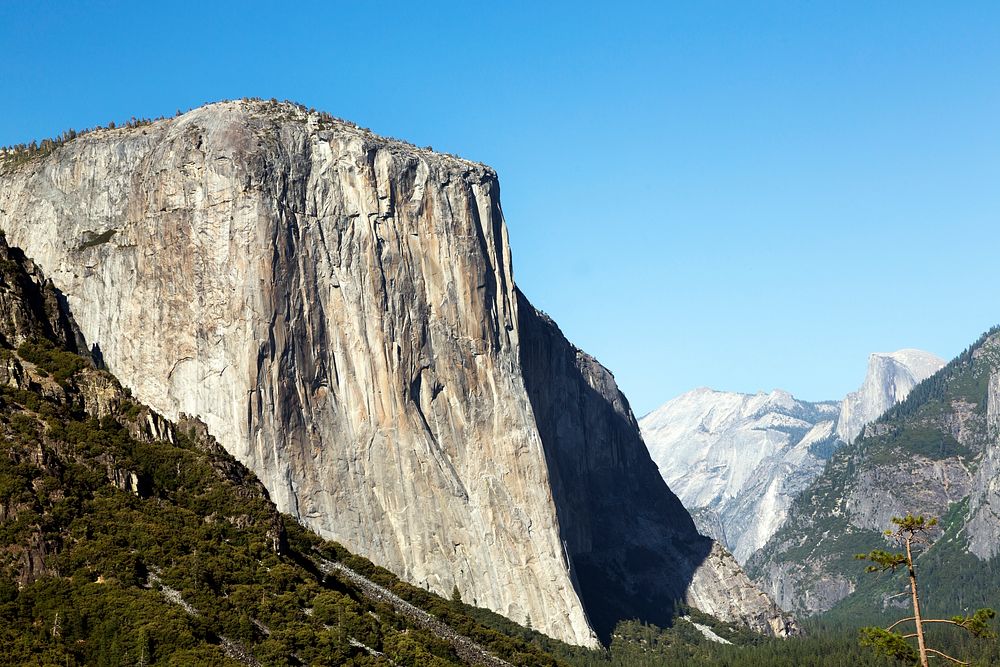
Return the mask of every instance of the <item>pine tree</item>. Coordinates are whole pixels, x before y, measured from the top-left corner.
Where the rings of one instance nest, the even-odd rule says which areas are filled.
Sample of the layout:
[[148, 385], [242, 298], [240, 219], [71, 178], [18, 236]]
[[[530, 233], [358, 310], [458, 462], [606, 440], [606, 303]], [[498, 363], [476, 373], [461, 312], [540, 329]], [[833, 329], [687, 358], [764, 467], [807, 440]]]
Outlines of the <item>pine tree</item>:
[[[994, 609], [980, 609], [970, 616], [954, 616], [950, 619], [928, 619], [922, 617], [913, 552], [916, 546], [928, 544], [928, 532], [939, 523], [936, 518], [927, 519], [908, 513], [904, 518], [894, 517], [890, 520], [897, 528], [885, 531], [885, 535], [904, 548], [905, 552], [893, 553], [876, 549], [867, 554], [855, 555], [858, 560], [867, 560], [873, 563], [866, 568], [867, 572], [894, 572], [899, 568], [906, 567], [913, 615], [898, 620], [887, 627], [866, 627], [862, 629], [861, 644], [889, 657], [913, 663], [919, 662], [922, 667], [928, 667], [928, 655], [936, 655], [957, 664], [970, 664], [926, 645], [924, 626], [929, 623], [950, 624], [964, 629], [974, 636], [984, 638], [996, 636], [989, 626], [989, 622], [995, 615]], [[907, 634], [895, 632], [894, 628], [908, 622], [914, 622], [915, 631]], [[906, 640], [917, 639], [917, 651]]]

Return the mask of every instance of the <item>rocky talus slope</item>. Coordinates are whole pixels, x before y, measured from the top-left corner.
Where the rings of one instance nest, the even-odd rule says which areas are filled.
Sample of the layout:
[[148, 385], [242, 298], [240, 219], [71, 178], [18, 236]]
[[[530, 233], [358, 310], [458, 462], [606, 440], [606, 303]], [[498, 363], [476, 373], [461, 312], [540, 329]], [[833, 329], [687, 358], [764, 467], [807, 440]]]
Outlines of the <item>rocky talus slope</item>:
[[714, 538], [731, 550], [739, 562], [744, 563], [783, 525], [793, 500], [819, 475], [833, 451], [856, 434], [856, 430], [901, 401], [917, 383], [941, 368], [943, 361], [928, 352], [910, 349], [889, 353], [872, 353], [863, 385], [840, 402], [804, 402], [781, 390], [750, 395], [702, 388], [683, 394], [650, 413], [639, 422], [645, 441], [666, 482], [691, 512], [701, 532]]
[[[669, 613], [670, 600], [688, 595], [717, 563], [680, 504], [656, 475], [629, 408], [606, 370], [571, 346], [549, 320], [539, 316], [515, 290], [496, 174], [485, 166], [400, 143], [290, 104], [242, 101], [212, 104], [179, 117], [138, 127], [90, 132], [31, 160], [0, 160], [0, 228], [42, 266], [65, 294], [87, 340], [138, 398], [169, 418], [196, 415], [227, 450], [257, 473], [278, 506], [314, 529], [414, 582], [443, 594], [458, 588], [464, 598], [576, 644], [596, 645], [592, 622], [606, 636], [613, 620]], [[765, 596], [746, 594], [739, 605], [703, 609], [765, 631], [785, 632], [781, 616]]]
[[[849, 596], [870, 598], [878, 593], [852, 555], [882, 546], [881, 531], [889, 527], [891, 518], [911, 512], [941, 518], [943, 529], [932, 546], [917, 560], [925, 572], [924, 580], [938, 586], [931, 596], [963, 607], [996, 606], [1000, 599], [995, 558], [1000, 540], [1000, 504], [998, 496], [998, 453], [997, 408], [1000, 392], [1000, 334], [994, 329], [936, 374], [914, 388], [907, 398], [866, 428], [855, 442], [838, 450], [820, 476], [795, 500], [785, 524], [747, 566], [784, 608], [807, 614], [826, 611]], [[881, 602], [889, 605], [894, 597], [887, 592]]]

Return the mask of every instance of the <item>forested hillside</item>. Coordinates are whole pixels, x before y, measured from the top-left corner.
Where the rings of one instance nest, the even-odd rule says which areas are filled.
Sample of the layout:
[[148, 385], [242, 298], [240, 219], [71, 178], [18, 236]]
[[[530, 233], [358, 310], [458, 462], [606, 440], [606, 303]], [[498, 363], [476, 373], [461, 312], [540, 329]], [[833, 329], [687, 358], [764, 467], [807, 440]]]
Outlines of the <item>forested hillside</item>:
[[[95, 367], [60, 296], [29, 261], [0, 237], [0, 647], [0, 663], [7, 665], [284, 665], [397, 664], [401, 665], [502, 664], [556, 665], [555, 659], [522, 640], [486, 628], [462, 611], [465, 607], [399, 582], [393, 575], [318, 538], [277, 512], [260, 482], [219, 447], [198, 421], [186, 419], [175, 426], [134, 401], [110, 374]], [[436, 623], [379, 589], [379, 585], [444, 617], [447, 624]]]
[[837, 451], [821, 475], [794, 503], [789, 521], [748, 565], [752, 575], [760, 579], [784, 607], [805, 614], [828, 611], [850, 619], [867, 610], [892, 613], [899, 603], [900, 582], [866, 576], [852, 556], [884, 545], [882, 531], [890, 526], [890, 518], [911, 512], [941, 518], [941, 528], [934, 536], [934, 544], [918, 557], [928, 612], [949, 614], [1000, 605], [1000, 565], [996, 556], [1000, 531], [996, 483], [1000, 453], [1000, 330], [992, 329], [934, 376], [917, 386], [907, 399], [868, 427], [856, 442]]

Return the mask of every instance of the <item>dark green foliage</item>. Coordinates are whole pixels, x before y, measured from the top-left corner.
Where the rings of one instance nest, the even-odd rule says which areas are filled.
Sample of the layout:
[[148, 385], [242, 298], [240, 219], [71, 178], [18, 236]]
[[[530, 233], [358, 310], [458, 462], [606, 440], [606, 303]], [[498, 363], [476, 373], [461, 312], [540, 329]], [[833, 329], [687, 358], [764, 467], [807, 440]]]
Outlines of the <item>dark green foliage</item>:
[[[973, 614], [953, 616], [949, 619], [936, 619], [928, 616], [919, 601], [920, 591], [916, 572], [915, 557], [918, 548], [925, 547], [929, 542], [929, 535], [938, 525], [938, 519], [908, 513], [903, 517], [892, 517], [891, 521], [895, 528], [885, 531], [886, 536], [904, 549], [903, 553], [893, 553], [878, 549], [866, 554], [858, 554], [856, 558], [873, 562], [865, 570], [870, 573], [894, 572], [905, 567], [908, 579], [907, 585], [911, 602], [910, 612], [912, 616], [900, 618], [887, 627], [868, 626], [861, 629], [861, 645], [872, 648], [877, 654], [912, 664], [928, 664], [929, 653], [955, 662], [959, 660], [928, 644], [925, 634], [929, 625], [940, 624], [964, 629], [975, 638], [996, 637], [988, 623], [996, 615], [992, 608], [981, 608]], [[905, 627], [912, 622], [916, 631], [905, 635], [892, 630], [901, 626]], [[906, 641], [917, 638], [918, 645], [916, 650]]]
[[76, 250], [80, 251], [109, 242], [116, 232], [116, 229], [110, 229], [93, 236], [82, 243], [80, 245]]
[[[969, 612], [985, 607], [994, 607], [999, 603], [997, 587], [988, 583], [1000, 581], [1000, 559], [981, 561], [966, 550], [962, 529], [968, 509], [968, 501], [953, 504], [948, 514], [939, 521], [942, 533], [930, 548], [917, 555], [916, 561], [921, 573], [922, 606], [930, 616], [946, 617], [958, 610]], [[829, 622], [850, 627], [853, 623], [869, 625], [891, 620], [895, 614], [892, 609], [882, 613], [873, 612], [882, 608], [883, 600], [893, 597], [905, 602], [905, 590], [899, 578], [886, 575], [859, 579], [859, 590], [824, 615]], [[882, 536], [873, 531], [867, 545], [877, 544], [882, 540]]]
[[865, 567], [867, 572], [871, 573], [889, 570], [894, 570], [906, 563], [906, 558], [905, 554], [887, 552], [883, 550], [874, 550], [867, 554], [857, 554], [856, 558], [860, 560], [869, 560], [876, 564]]
[[[223, 650], [224, 641], [234, 642], [266, 665], [388, 664], [437, 666], [462, 664], [451, 645], [385, 604], [369, 600], [348, 581], [321, 574], [313, 560], [316, 549], [359, 570], [431, 611], [437, 609], [452, 627], [520, 664], [556, 667], [561, 663], [516, 633], [512, 636], [477, 622], [460, 602], [451, 602], [398, 581], [391, 573], [315, 536], [277, 512], [256, 478], [203, 435], [176, 429], [172, 442], [137, 439], [131, 430], [145, 410], [120, 391], [117, 412], [98, 419], [83, 412], [77, 384], [85, 374], [102, 375], [85, 360], [40, 340], [4, 352], [8, 359], [34, 364], [27, 372], [52, 377], [64, 386], [66, 397], [26, 389], [0, 388], [0, 545], [0, 665], [132, 665], [237, 665]], [[283, 552], [274, 551], [277, 531], [288, 529]], [[196, 615], [175, 602], [178, 596]]]
[[928, 425], [918, 424], [903, 424], [882, 435], [870, 437], [864, 441], [865, 447], [866, 463], [873, 465], [878, 464], [891, 464], [900, 461], [900, 454], [904, 452], [909, 455], [920, 455], [931, 459], [942, 460], [950, 457], [959, 456], [969, 459], [975, 454], [968, 448], [962, 445], [950, 434]]
[[1000, 332], [1000, 324], [989, 330], [936, 374], [917, 385], [903, 401], [886, 411], [877, 421], [881, 423], [893, 423], [933, 407], [947, 399], [962, 398], [974, 403], [982, 403], [986, 393], [986, 383], [989, 374], [979, 373], [974, 367], [974, 354], [992, 337]]
[[[573, 666], [585, 667], [720, 667], [899, 667], [898, 659], [872, 653], [871, 647], [859, 644], [860, 618], [851, 622], [808, 619], [804, 622], [805, 636], [792, 639], [767, 639], [753, 636], [747, 642], [724, 645], [708, 641], [683, 620], [677, 619], [671, 628], [663, 629], [633, 621], [620, 623], [615, 630], [610, 648], [607, 652], [596, 652], [563, 645], [551, 651]], [[965, 656], [977, 667], [989, 667], [1000, 664], [1000, 649], [996, 642], [971, 641], [954, 633], [943, 633], [932, 630], [929, 635], [934, 643], [948, 653]]]
[[526, 667], [555, 667], [561, 663], [551, 654], [577, 650], [587, 654], [593, 653], [584, 649], [576, 649], [531, 630], [490, 611], [465, 604], [459, 600], [447, 600], [403, 581], [387, 570], [373, 564], [365, 558], [351, 554], [340, 545], [333, 543], [318, 543], [308, 532], [289, 528], [289, 543], [307, 540], [302, 546], [315, 550], [326, 559], [343, 563], [356, 572], [389, 589], [401, 598], [431, 614], [459, 633], [468, 637], [500, 657]]
[[861, 631], [860, 645], [871, 648], [876, 654], [883, 655], [892, 659], [910, 664], [917, 664], [918, 656], [916, 651], [904, 638], [901, 634], [888, 631], [880, 627], [863, 627]]
[[[900, 582], [888, 576], [866, 577], [853, 561], [853, 555], [879, 545], [886, 539], [877, 532], [856, 527], [865, 517], [853, 516], [843, 500], [877, 492], [858, 485], [877, 482], [891, 477], [899, 481], [883, 489], [895, 499], [919, 498], [924, 484], [937, 485], [945, 483], [935, 479], [929, 461], [948, 460], [948, 466], [976, 467], [984, 448], [996, 446], [986, 433], [984, 416], [989, 376], [1000, 367], [1000, 328], [994, 328], [933, 376], [916, 387], [904, 402], [889, 411], [860, 439], [835, 451], [823, 472], [791, 506], [788, 521], [748, 565], [750, 576], [761, 577], [772, 563], [808, 563], [828, 576], [843, 577], [854, 585], [854, 593], [829, 612], [831, 618], [854, 619], [871, 616], [871, 610], [899, 602]], [[980, 607], [995, 607], [1000, 601], [1000, 563], [997, 559], [982, 561], [968, 553], [964, 528], [970, 506], [967, 499], [954, 503], [944, 512], [932, 546], [917, 556], [931, 613], [948, 615], [959, 609], [968, 614]], [[954, 426], [961, 417], [964, 445], [956, 440]], [[920, 472], [908, 483], [907, 474], [915, 470]], [[881, 619], [869, 619], [869, 624], [876, 624]], [[804, 578], [803, 585], [808, 589], [810, 582]]]
[[954, 616], [949, 620], [966, 630], [974, 637], [979, 638], [996, 638], [996, 633], [989, 624], [996, 615], [995, 610], [988, 608], [978, 609], [973, 615], [964, 616], [960, 615]]
[[[605, 652], [588, 651], [573, 647], [558, 647], [551, 650], [572, 665], [583, 667], [716, 667], [854, 667], [861, 665], [872, 667], [890, 667], [894, 662], [872, 657], [869, 650], [858, 645], [856, 629], [834, 628], [815, 624], [807, 628], [807, 636], [788, 640], [768, 639], [746, 633], [732, 645], [725, 645], [706, 640], [695, 627], [683, 619], [677, 618], [671, 627], [665, 629], [635, 621], [621, 622], [616, 626], [609, 650]], [[715, 619], [707, 623], [719, 634], [726, 636]], [[700, 623], [709, 619], [694, 612], [690, 618]]]
[[22, 359], [36, 365], [54, 378], [58, 382], [63, 385], [76, 373], [89, 365], [87, 361], [78, 355], [56, 348], [49, 340], [41, 339], [33, 341], [26, 341], [19, 346], [17, 353]]

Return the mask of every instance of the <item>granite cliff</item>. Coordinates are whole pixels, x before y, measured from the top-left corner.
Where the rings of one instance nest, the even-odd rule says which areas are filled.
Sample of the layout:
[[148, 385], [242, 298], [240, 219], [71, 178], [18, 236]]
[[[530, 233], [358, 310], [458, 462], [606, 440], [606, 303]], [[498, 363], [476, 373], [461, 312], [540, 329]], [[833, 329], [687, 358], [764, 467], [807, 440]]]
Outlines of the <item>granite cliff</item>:
[[905, 398], [917, 384], [932, 375], [944, 366], [944, 360], [931, 353], [915, 349], [904, 349], [891, 353], [874, 353], [870, 355], [865, 380], [858, 390], [847, 395], [841, 403], [840, 412], [836, 430], [838, 438], [843, 442], [852, 442], [862, 431], [865, 425], [873, 421]]
[[0, 236], [0, 590], [0, 666], [143, 664], [228, 667], [274, 665], [387, 665], [549, 667], [567, 664], [517, 636], [527, 632], [509, 621], [406, 584], [338, 545], [324, 541], [278, 512], [258, 478], [224, 451], [199, 421], [186, 417], [174, 424], [137, 402], [121, 384], [88, 356], [65, 300], [32, 262]]
[[176, 118], [130, 128], [93, 131], [30, 160], [0, 159], [0, 228], [42, 266], [67, 299], [92, 350], [142, 401], [169, 418], [194, 414], [226, 449], [258, 475], [281, 510], [413, 582], [444, 594], [457, 587], [464, 599], [577, 644], [594, 645], [620, 617], [661, 620], [676, 599], [688, 599], [706, 611], [770, 634], [784, 635], [791, 629], [772, 602], [758, 592], [727, 555], [699, 534], [648, 458], [630, 409], [607, 370], [569, 344], [551, 321], [535, 312], [514, 285], [496, 174], [486, 166], [407, 145], [291, 104], [241, 101], [213, 104]]

